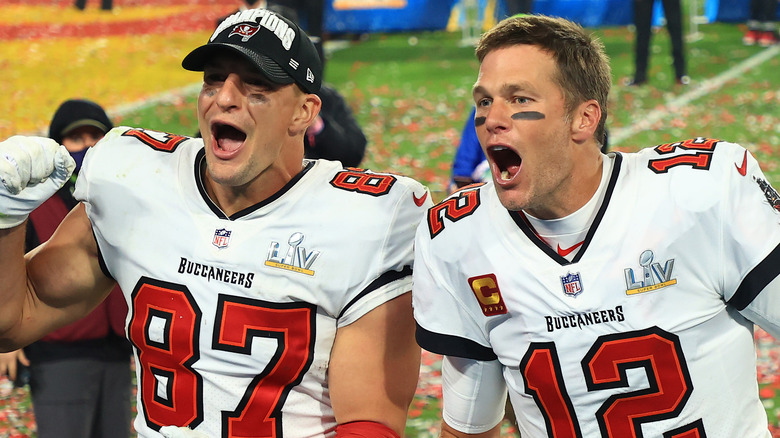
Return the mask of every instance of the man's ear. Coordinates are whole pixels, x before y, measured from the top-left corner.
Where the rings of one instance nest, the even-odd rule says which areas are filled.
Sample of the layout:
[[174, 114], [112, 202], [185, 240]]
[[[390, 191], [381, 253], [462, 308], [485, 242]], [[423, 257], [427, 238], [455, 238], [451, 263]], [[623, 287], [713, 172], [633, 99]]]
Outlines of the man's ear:
[[295, 134], [304, 133], [313, 122], [320, 111], [322, 104], [320, 97], [315, 94], [303, 94], [298, 109], [294, 115], [290, 128], [291, 133]]
[[578, 105], [573, 114], [572, 121], [572, 139], [577, 142], [583, 142], [593, 137], [598, 127], [602, 112], [599, 104], [596, 100], [592, 99]]

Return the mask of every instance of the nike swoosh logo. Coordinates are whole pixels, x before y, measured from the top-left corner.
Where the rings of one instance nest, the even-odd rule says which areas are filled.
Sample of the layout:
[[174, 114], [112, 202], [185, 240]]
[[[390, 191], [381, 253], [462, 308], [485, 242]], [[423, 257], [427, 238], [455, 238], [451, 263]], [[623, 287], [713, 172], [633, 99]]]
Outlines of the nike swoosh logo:
[[739, 174], [743, 176], [746, 176], [747, 158], [747, 151], [745, 151], [743, 159], [741, 166], [737, 166], [735, 162], [735, 166]]
[[412, 194], [414, 203], [419, 207], [423, 205], [423, 204], [427, 198], [428, 194], [427, 190], [422, 196], [418, 198], [414, 193]]
[[565, 257], [584, 243], [584, 241], [582, 241], [568, 248], [564, 249], [560, 247], [560, 244], [558, 244], [557, 251], [560, 256]]

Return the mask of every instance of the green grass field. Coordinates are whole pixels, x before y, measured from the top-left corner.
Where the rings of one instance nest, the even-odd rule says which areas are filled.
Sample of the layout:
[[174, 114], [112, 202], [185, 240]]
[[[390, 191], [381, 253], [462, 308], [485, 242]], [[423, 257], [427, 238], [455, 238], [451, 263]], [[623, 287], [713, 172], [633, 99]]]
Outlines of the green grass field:
[[[608, 125], [612, 149], [626, 151], [699, 136], [718, 138], [742, 143], [756, 155], [774, 186], [780, 188], [780, 73], [780, 46], [768, 49], [741, 45], [741, 30], [738, 24], [716, 23], [699, 26], [700, 38], [686, 44], [687, 63], [692, 82], [688, 87], [674, 86], [667, 35], [664, 29], [654, 35], [649, 85], [639, 88], [622, 86], [620, 81], [632, 75], [633, 33], [627, 27], [611, 27], [592, 29], [602, 39], [613, 64], [614, 86], [610, 101]], [[369, 145], [363, 166], [379, 171], [390, 171], [411, 175], [429, 186], [436, 201], [442, 198], [463, 122], [472, 104], [471, 90], [478, 68], [472, 47], [461, 45], [461, 33], [419, 32], [398, 34], [372, 34], [354, 42], [339, 43], [328, 58], [325, 79], [344, 94], [369, 138]], [[115, 118], [116, 123], [189, 135], [197, 131], [194, 92], [179, 96], [171, 101], [121, 111]], [[421, 386], [411, 408], [407, 437], [437, 436], [439, 402], [437, 385], [438, 363], [432, 357], [424, 357]], [[777, 423], [780, 398], [776, 393], [778, 357], [776, 353], [761, 354], [762, 395], [772, 423]], [[21, 410], [29, 410], [29, 400], [22, 400]], [[0, 410], [0, 425], [9, 416]], [[763, 341], [771, 349], [773, 341]]]

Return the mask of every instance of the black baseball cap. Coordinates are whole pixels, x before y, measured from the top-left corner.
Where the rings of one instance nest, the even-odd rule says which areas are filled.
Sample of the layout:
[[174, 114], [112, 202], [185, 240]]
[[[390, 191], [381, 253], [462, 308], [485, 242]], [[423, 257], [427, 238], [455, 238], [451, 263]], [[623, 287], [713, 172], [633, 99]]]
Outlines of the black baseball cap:
[[113, 125], [103, 108], [95, 102], [83, 99], [71, 99], [63, 102], [56, 111], [51, 121], [49, 129], [49, 137], [60, 144], [67, 133], [77, 128], [85, 126], [92, 126], [97, 128], [106, 133], [113, 128]]
[[320, 89], [322, 78], [322, 64], [315, 46], [305, 32], [292, 21], [267, 9], [248, 9], [234, 13], [221, 22], [210, 38], [208, 43], [193, 50], [182, 61], [183, 69], [194, 71], [203, 71], [206, 64], [217, 53], [227, 49], [241, 55], [256, 67], [271, 81], [278, 84], [287, 84], [296, 83], [308, 93], [316, 93]]

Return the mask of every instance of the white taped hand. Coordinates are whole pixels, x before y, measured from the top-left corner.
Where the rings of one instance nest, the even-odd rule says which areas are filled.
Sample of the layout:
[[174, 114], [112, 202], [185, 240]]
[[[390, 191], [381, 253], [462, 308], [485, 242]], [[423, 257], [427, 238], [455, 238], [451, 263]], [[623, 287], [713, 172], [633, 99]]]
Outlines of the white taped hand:
[[160, 429], [160, 433], [166, 438], [209, 438], [206, 434], [183, 427], [171, 426], [165, 426]]
[[58, 191], [70, 177], [77, 165], [64, 146], [59, 145], [52, 139], [41, 137], [13, 136], [0, 143], [0, 205], [0, 229], [10, 228], [21, 224], [33, 210]]

